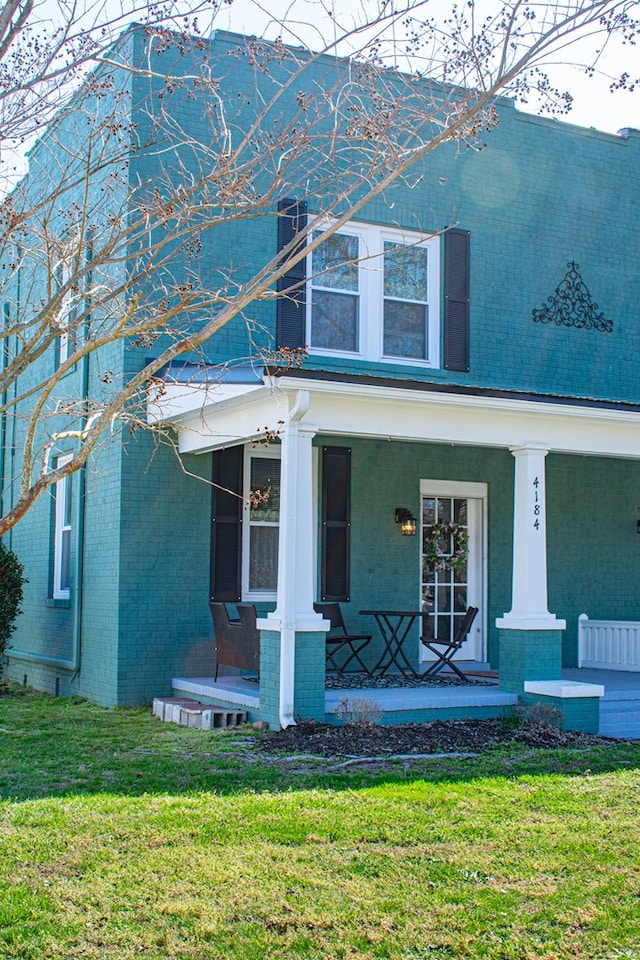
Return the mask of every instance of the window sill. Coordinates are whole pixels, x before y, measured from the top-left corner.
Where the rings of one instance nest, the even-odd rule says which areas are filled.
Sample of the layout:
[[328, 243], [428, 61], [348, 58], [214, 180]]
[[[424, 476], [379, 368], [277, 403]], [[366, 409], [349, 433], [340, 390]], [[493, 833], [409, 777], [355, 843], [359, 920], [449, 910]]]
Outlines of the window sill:
[[50, 597], [45, 599], [45, 606], [49, 608], [64, 609], [69, 609], [71, 605], [71, 601], [70, 598], [54, 598]]

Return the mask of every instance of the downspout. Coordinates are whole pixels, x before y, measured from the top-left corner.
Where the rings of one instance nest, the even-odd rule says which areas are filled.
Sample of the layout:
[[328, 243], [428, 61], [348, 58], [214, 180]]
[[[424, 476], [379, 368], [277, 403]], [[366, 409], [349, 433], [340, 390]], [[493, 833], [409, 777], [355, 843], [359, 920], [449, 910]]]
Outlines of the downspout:
[[[75, 519], [77, 532], [73, 584], [73, 624], [71, 657], [61, 658], [11, 648], [8, 652], [9, 656], [16, 659], [52, 667], [71, 672], [72, 678], [78, 673], [81, 663], [82, 619], [82, 594], [84, 563], [85, 501], [85, 476], [86, 466], [82, 465], [76, 473], [77, 479], [77, 488]], [[89, 354], [85, 354], [81, 359], [81, 395], [86, 402], [88, 397], [89, 379]]]
[[[2, 413], [0, 419], [0, 514], [4, 515], [5, 484], [6, 480], [5, 472], [6, 456], [7, 426], [7, 412], [6, 407], [8, 396], [6, 388], [0, 396], [0, 402], [2, 406]], [[8, 364], [8, 359], [9, 345], [6, 337], [3, 337], [3, 343], [2, 352], [0, 356], [0, 367], [3, 374]], [[10, 320], [9, 309], [9, 305], [5, 303], [3, 313], [3, 322], [6, 329], [9, 325]]]
[[279, 696], [279, 721], [282, 729], [297, 724], [294, 717], [295, 673], [296, 593], [294, 586], [296, 575], [296, 557], [294, 547], [296, 540], [296, 522], [298, 503], [298, 458], [297, 441], [299, 424], [309, 408], [310, 396], [308, 391], [300, 390], [297, 394], [285, 428], [285, 439], [286, 445], [284, 461], [287, 496], [282, 500], [287, 512], [281, 537], [287, 545], [278, 574], [278, 609], [280, 613], [280, 673]]

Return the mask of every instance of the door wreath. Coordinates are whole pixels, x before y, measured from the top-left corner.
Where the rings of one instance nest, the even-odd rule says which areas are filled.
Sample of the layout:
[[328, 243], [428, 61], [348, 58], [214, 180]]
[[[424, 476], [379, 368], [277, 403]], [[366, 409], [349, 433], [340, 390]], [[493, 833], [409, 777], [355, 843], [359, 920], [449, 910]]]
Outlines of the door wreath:
[[[429, 528], [430, 532], [425, 538], [424, 545], [424, 557], [427, 562], [434, 565], [437, 571], [445, 571], [459, 569], [464, 566], [468, 553], [468, 532], [467, 527], [454, 521], [435, 523]], [[444, 539], [450, 539], [452, 547], [451, 553], [443, 554], [438, 550], [440, 542]]]

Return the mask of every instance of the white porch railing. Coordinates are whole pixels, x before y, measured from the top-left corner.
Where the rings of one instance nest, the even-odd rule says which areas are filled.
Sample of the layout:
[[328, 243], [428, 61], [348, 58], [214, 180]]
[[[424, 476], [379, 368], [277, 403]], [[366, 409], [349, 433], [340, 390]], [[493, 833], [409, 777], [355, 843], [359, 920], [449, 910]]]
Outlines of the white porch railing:
[[586, 614], [581, 614], [578, 620], [578, 667], [636, 672], [640, 672], [640, 621], [590, 620]]

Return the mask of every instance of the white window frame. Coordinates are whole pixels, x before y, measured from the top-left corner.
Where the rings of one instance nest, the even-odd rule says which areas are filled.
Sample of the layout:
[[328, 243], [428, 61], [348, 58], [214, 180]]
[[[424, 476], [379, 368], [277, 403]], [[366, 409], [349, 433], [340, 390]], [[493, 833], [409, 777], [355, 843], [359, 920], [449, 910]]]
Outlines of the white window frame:
[[[74, 331], [79, 313], [81, 298], [78, 290], [68, 289], [61, 302], [58, 324], [61, 331], [57, 337], [58, 352], [57, 356], [58, 366], [66, 362], [71, 354], [73, 347]], [[64, 244], [60, 254], [60, 260], [56, 269], [56, 276], [61, 289], [69, 282], [73, 274], [75, 253], [72, 251], [70, 257], [66, 256]]]
[[[66, 362], [70, 353], [70, 337], [67, 331], [69, 326], [70, 315], [74, 308], [72, 291], [68, 291], [64, 296], [60, 305], [60, 312], [58, 324], [61, 331], [58, 336], [57, 341], [58, 349], [57, 362], [59, 367]], [[58, 282], [61, 288], [68, 282], [71, 275], [68, 263], [65, 259], [62, 259], [56, 271]]]
[[[273, 591], [249, 591], [250, 550], [250, 530], [249, 509], [248, 505], [244, 509], [242, 528], [242, 555], [241, 592], [242, 600], [248, 602], [265, 602], [272, 603], [277, 601], [277, 589]], [[258, 456], [281, 459], [281, 449], [279, 445], [263, 449], [257, 449], [247, 444], [244, 450], [243, 479], [243, 493], [244, 503], [248, 504], [248, 498], [250, 491], [251, 459]], [[318, 449], [314, 447], [312, 451], [312, 491], [313, 513], [313, 531], [312, 552], [316, 565], [314, 573], [314, 584], [317, 579], [317, 555], [318, 545], [317, 540], [319, 473], [319, 462]], [[280, 524], [271, 524], [279, 528]]]
[[[67, 506], [71, 479], [70, 475], [59, 480], [55, 485], [54, 549], [53, 578], [53, 599], [70, 599], [70, 585], [62, 586], [63, 560], [63, 545], [66, 533], [69, 540], [69, 551], [70, 546], [72, 526], [71, 521], [67, 522]], [[72, 453], [58, 456], [55, 467], [65, 466], [72, 458]]]
[[280, 527], [279, 521], [251, 521], [250, 514], [249, 498], [251, 486], [251, 461], [258, 458], [280, 460], [280, 447], [276, 446], [260, 449], [245, 446], [244, 453], [243, 480], [243, 497], [245, 505], [242, 527], [242, 575], [241, 592], [243, 600], [254, 602], [266, 601], [270, 602], [276, 600], [277, 591], [251, 590], [249, 586], [250, 564], [250, 543], [251, 527], [256, 523], [261, 526]]
[[[356, 358], [364, 360], [430, 368], [440, 368], [440, 236], [361, 222], [351, 221], [335, 233], [358, 237], [359, 246], [359, 313], [358, 332], [359, 342], [356, 351], [322, 348], [311, 344], [312, 320], [312, 292], [314, 281], [312, 270], [312, 252], [306, 256], [307, 284], [306, 328], [310, 354]], [[384, 354], [384, 280], [383, 259], [385, 242], [390, 242], [425, 247], [429, 250], [428, 267], [428, 300], [427, 358], [398, 357]], [[318, 217], [311, 225], [309, 237], [311, 243], [315, 231], [328, 229], [333, 221]], [[322, 289], [321, 283], [315, 284]]]
[[[481, 615], [476, 619], [470, 632], [475, 661], [485, 662], [487, 654], [487, 623], [488, 590], [487, 583], [488, 557], [487, 544], [488, 484], [484, 482], [442, 480], [438, 479], [420, 479], [420, 545], [423, 541], [422, 504], [423, 497], [460, 498], [469, 500], [468, 530], [473, 527], [472, 544], [472, 553], [469, 558], [470, 572], [468, 583], [468, 601], [480, 607]], [[421, 577], [419, 576], [418, 597], [418, 609], [422, 608]], [[425, 647], [419, 643], [419, 654], [420, 662], [425, 662]]]

